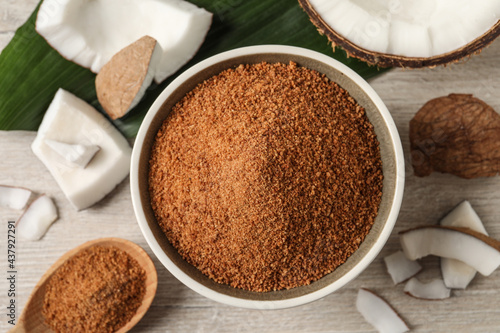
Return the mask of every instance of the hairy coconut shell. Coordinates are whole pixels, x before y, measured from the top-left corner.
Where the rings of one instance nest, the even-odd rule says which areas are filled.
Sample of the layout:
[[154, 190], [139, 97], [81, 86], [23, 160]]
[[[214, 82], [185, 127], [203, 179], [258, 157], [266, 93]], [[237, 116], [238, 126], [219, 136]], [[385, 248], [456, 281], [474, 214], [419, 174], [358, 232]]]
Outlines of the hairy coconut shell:
[[345, 50], [348, 55], [380, 67], [395, 67], [414, 68], [431, 67], [456, 62], [463, 58], [479, 52], [500, 35], [500, 20], [485, 33], [467, 44], [451, 52], [430, 57], [409, 57], [384, 53], [375, 52], [361, 47], [341, 35], [328, 25], [310, 3], [309, 0], [298, 0], [299, 4], [308, 15], [311, 21], [317, 28], [320, 34], [327, 36], [333, 47], [339, 46]]
[[437, 98], [429, 101], [419, 110], [410, 122], [410, 138], [412, 163], [416, 176], [426, 176], [435, 171], [450, 173], [463, 178], [470, 178], [494, 176], [500, 172], [500, 115], [487, 104], [481, 100], [466, 94], [452, 94], [448, 96]]

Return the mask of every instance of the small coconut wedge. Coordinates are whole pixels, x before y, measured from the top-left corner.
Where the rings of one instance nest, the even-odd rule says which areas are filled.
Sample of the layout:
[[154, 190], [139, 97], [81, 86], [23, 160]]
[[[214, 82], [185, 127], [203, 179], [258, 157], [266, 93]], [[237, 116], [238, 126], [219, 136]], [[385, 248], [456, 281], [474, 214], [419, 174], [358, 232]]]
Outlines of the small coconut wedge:
[[405, 255], [411, 260], [416, 260], [428, 255], [432, 255], [459, 260], [469, 265], [485, 276], [489, 275], [500, 266], [500, 242], [487, 236], [467, 228], [455, 227], [448, 227], [436, 225], [423, 226], [400, 232], [400, 241]]
[[153, 79], [155, 70], [161, 58], [162, 51], [161, 48], [155, 39], [149, 36], [145, 36], [126, 47], [113, 56], [110, 61], [103, 66], [96, 78], [96, 91], [99, 102], [106, 112], [113, 120], [121, 117], [139, 103]]
[[375, 327], [380, 333], [400, 333], [409, 331], [409, 328], [393, 308], [387, 302], [372, 291], [367, 289], [361, 288], [358, 292], [356, 304], [357, 309], [365, 319], [369, 323]]
[[422, 266], [418, 262], [410, 260], [406, 257], [402, 251], [398, 251], [384, 258], [385, 263], [389, 274], [393, 280], [394, 284], [398, 284], [405, 281], [419, 273], [422, 269]]
[[58, 217], [57, 209], [52, 199], [45, 195], [41, 195], [31, 203], [17, 222], [16, 229], [18, 235], [22, 238], [30, 240], [39, 240], [47, 231], [50, 226]]
[[210, 27], [212, 19], [212, 14], [187, 1], [177, 0], [44, 0], [40, 6], [36, 21], [36, 30], [55, 49], [65, 58], [91, 70], [96, 74], [117, 52], [146, 35], [150, 36], [157, 40], [162, 50], [161, 59], [154, 72], [154, 80], [159, 83], [179, 69], [191, 59], [200, 47]]
[[[453, 259], [441, 258], [441, 270], [445, 285], [449, 288], [460, 289], [465, 289], [475, 276], [476, 274], [476, 270], [463, 262]], [[445, 226], [466, 227], [481, 233], [487, 235], [486, 231], [481, 220], [468, 201], [464, 201], [460, 204], [441, 220], [440, 224]]]
[[430, 300], [440, 300], [445, 299], [450, 297], [451, 291], [445, 284], [442, 279], [435, 279], [427, 283], [423, 283], [416, 278], [411, 278], [406, 284], [404, 288], [405, 293], [416, 298]]
[[489, 44], [500, 35], [500, 2], [496, 0], [477, 0], [473, 2], [466, 0], [370, 0], [299, 0], [300, 4], [320, 33], [326, 35], [334, 46], [340, 46], [351, 56], [382, 67], [392, 66], [418, 68], [455, 62], [464, 57], [474, 54]]
[[0, 206], [7, 207], [14, 209], [20, 210], [24, 208], [28, 202], [31, 196], [32, 192], [28, 189], [20, 187], [9, 186], [5, 185], [0, 185]]
[[68, 165], [83, 168], [85, 168], [100, 149], [97, 145], [85, 144], [70, 144], [50, 139], [46, 139], [45, 143], [63, 158], [68, 164]]

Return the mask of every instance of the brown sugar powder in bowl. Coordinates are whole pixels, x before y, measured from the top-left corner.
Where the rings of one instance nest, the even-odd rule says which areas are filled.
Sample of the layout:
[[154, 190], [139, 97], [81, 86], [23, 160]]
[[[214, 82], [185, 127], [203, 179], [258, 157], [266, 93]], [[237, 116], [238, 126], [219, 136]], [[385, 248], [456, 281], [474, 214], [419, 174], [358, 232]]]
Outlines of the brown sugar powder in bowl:
[[114, 332], [126, 324], [134, 315], [142, 303], [146, 289], [146, 274], [137, 261], [124, 251], [114, 247], [106, 247], [94, 245], [71, 258], [56, 271], [48, 283], [44, 299], [43, 314], [48, 325], [56, 332]]
[[308, 284], [331, 272], [345, 261], [359, 246], [373, 225], [382, 195], [382, 165], [377, 138], [363, 108], [343, 89], [320, 73], [296, 65], [260, 63], [229, 69], [201, 83], [175, 105], [157, 134], [150, 158], [149, 184], [152, 208], [160, 225], [168, 239], [186, 261], [217, 282], [252, 291], [262, 292], [292, 288]]

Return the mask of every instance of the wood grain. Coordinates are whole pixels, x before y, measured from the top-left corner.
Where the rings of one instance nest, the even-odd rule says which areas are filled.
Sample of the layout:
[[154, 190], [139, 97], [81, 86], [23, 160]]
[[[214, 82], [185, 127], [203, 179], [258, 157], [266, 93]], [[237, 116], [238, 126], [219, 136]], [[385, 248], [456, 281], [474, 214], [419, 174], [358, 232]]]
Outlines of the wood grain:
[[[31, 152], [30, 145], [34, 138], [34, 133], [22, 132], [0, 132], [0, 184], [26, 186], [39, 193], [46, 193], [54, 199], [59, 209], [60, 217], [39, 242], [17, 241], [17, 269], [16, 292], [17, 318], [26, 304], [29, 295], [41, 276], [63, 253], [86, 241], [102, 237], [118, 237], [128, 239], [142, 246], [152, 256], [158, 271], [158, 291], [150, 310], [131, 332], [375, 332], [355, 309], [356, 294], [360, 287], [372, 289], [390, 302], [415, 332], [498, 332], [500, 327], [500, 269], [488, 277], [477, 275], [467, 290], [454, 290], [450, 299], [432, 302], [415, 299], [404, 294], [402, 285], [394, 286], [385, 269], [383, 257], [399, 249], [398, 232], [417, 225], [435, 223], [462, 200], [469, 200], [492, 237], [500, 240], [500, 177], [465, 180], [449, 175], [435, 173], [425, 178], [415, 177], [408, 162], [404, 199], [398, 221], [389, 241], [375, 261], [356, 279], [338, 292], [313, 303], [291, 309], [271, 311], [239, 309], [216, 303], [201, 296], [181, 284], [153, 257], [136, 223], [131, 205], [128, 178], [100, 203], [82, 212], [75, 212], [49, 173]], [[444, 67], [418, 70], [394, 70], [370, 82], [391, 111], [402, 139], [406, 160], [409, 161], [408, 125], [415, 112], [429, 99], [453, 93], [472, 93], [500, 112], [500, 41], [496, 41], [482, 53], [465, 62]], [[11, 329], [6, 314], [8, 282], [6, 278], [7, 264], [6, 246], [7, 221], [16, 219], [21, 212], [1, 208], [0, 253], [1, 266], [0, 283], [0, 331]], [[5, 45], [12, 31], [28, 16], [37, 0], [0, 0], [0, 10], [8, 9], [10, 15], [0, 15], [1, 24], [0, 45]], [[424, 270], [418, 277], [424, 280], [440, 276], [439, 263], [436, 258], [425, 258], [422, 262]]]

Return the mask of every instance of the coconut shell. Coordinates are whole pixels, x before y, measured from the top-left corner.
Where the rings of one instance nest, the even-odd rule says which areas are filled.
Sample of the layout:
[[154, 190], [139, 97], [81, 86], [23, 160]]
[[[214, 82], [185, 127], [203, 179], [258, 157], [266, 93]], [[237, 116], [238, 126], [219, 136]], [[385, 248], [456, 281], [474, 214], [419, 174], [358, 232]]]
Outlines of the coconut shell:
[[349, 56], [362, 60], [372, 65], [383, 67], [396, 67], [413, 68], [432, 67], [456, 62], [463, 58], [479, 52], [496, 38], [500, 35], [500, 20], [485, 33], [462, 47], [451, 52], [430, 57], [409, 57], [376, 52], [360, 47], [337, 32], [328, 25], [310, 3], [309, 0], [298, 0], [299, 4], [308, 15], [311, 21], [317, 28], [320, 34], [325, 35], [332, 44], [333, 47], [338, 46], [345, 50]]
[[145, 83], [150, 85], [152, 77], [148, 78], [148, 74], [157, 41], [153, 38], [149, 36], [144, 36], [135, 42], [124, 48], [112, 57], [110, 61], [103, 66], [96, 78], [96, 91], [99, 102], [108, 115], [113, 119], [119, 118], [129, 111], [134, 101]]
[[450, 173], [463, 178], [470, 178], [494, 176], [500, 172], [500, 115], [487, 104], [481, 100], [466, 94], [452, 94], [448, 96], [437, 98], [428, 102], [421, 108], [410, 122], [410, 138], [412, 163], [416, 176], [426, 176], [435, 171]]

